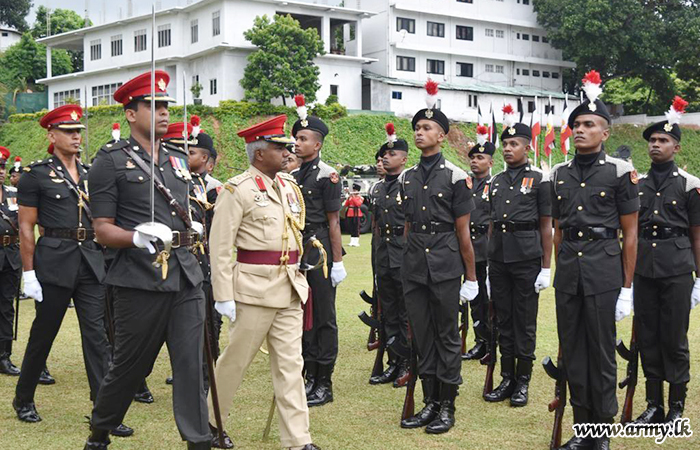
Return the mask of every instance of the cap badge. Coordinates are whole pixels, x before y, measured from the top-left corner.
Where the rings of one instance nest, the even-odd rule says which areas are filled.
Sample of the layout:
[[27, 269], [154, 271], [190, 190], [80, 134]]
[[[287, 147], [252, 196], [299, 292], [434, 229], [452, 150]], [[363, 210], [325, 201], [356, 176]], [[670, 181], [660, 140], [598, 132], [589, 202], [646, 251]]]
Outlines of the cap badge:
[[389, 141], [387, 144], [388, 149], [389, 148], [393, 148], [394, 147], [394, 143], [393, 141]]
[[486, 150], [484, 148], [483, 146], [479, 148], [478, 151], [482, 153]]
[[673, 125], [669, 123], [666, 123], [664, 126], [664, 130], [669, 133], [672, 132], [673, 128]]
[[70, 115], [70, 116], [73, 121], [77, 121], [78, 119], [78, 115], [76, 111], [72, 111]]
[[167, 86], [165, 80], [161, 78], [158, 82], [158, 86], [161, 91], [165, 91]]
[[515, 135], [516, 133], [516, 131], [514, 127], [509, 127], [508, 132], [511, 135]]
[[300, 122], [302, 127], [306, 128], [307, 126], [308, 128], [308, 120], [305, 119]]
[[596, 106], [595, 102], [590, 102], [588, 106], [589, 110], [595, 112], [597, 109], [597, 104]]
[[432, 119], [434, 114], [432, 109], [427, 109], [425, 112], [425, 117], [428, 119]]

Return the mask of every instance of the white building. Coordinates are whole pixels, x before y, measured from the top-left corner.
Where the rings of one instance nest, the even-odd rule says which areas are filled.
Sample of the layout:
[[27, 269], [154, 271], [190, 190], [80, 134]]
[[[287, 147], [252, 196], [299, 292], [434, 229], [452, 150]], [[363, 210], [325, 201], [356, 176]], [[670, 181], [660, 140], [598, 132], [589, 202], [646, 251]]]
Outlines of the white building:
[[351, 6], [369, 5], [376, 15], [364, 21], [364, 55], [378, 60], [364, 69], [362, 109], [392, 111], [399, 115], [411, 116], [424, 105], [423, 83], [430, 78], [440, 83], [439, 104], [450, 119], [476, 121], [478, 104], [485, 115], [492, 103], [499, 121], [502, 103], [516, 103], [522, 96], [525, 107], [532, 111], [536, 96], [540, 97], [537, 107], [542, 113], [551, 95], [555, 116], [554, 126], [559, 126], [563, 106], [562, 81], [563, 69], [575, 67], [574, 63], [564, 61], [561, 52], [550, 45], [543, 29], [539, 26], [530, 0], [364, 0], [355, 0]]
[[4, 52], [8, 48], [21, 40], [21, 33], [13, 28], [8, 27], [4, 25], [0, 25], [0, 52]]
[[[196, 80], [204, 87], [200, 96], [204, 104], [216, 106], [221, 100], [242, 99], [245, 92], [239, 83], [247, 62], [246, 57], [257, 48], [244, 39], [243, 32], [252, 28], [255, 17], [264, 15], [289, 14], [301, 22], [302, 26], [316, 28], [323, 41], [326, 54], [314, 60], [320, 69], [320, 90], [317, 94], [317, 101], [323, 102], [331, 94], [336, 94], [342, 104], [351, 109], [361, 109], [362, 66], [374, 60], [362, 55], [362, 20], [373, 16], [370, 12], [353, 9], [286, 0], [202, 0], [184, 7], [176, 7], [156, 12], [156, 67], [169, 72], [171, 79], [168, 91], [180, 103], [194, 101], [189, 88]], [[48, 86], [50, 108], [62, 105], [66, 99], [79, 99], [83, 105], [113, 104], [112, 94], [123, 82], [150, 69], [151, 53], [151, 13], [43, 38], [38, 41], [47, 45], [47, 78], [38, 81]], [[50, 52], [54, 48], [84, 51], [84, 71], [52, 77]], [[183, 72], [187, 75], [187, 91], [182, 90]], [[343, 39], [335, 38], [342, 33]]]

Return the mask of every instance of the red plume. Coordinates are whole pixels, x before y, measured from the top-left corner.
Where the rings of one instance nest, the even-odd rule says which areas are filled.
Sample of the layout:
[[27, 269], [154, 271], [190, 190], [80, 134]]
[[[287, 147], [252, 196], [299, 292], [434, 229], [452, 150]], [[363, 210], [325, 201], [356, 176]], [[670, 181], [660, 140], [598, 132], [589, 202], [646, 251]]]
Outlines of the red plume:
[[476, 133], [479, 135], [488, 135], [489, 133], [489, 128], [484, 125], [479, 125], [478, 127], [477, 125]]
[[17, 162], [21, 162], [22, 160], [23, 159], [19, 156], [16, 156], [14, 161]]
[[430, 79], [429, 78], [425, 85], [425, 88], [428, 94], [428, 95], [435, 96], [438, 94], [439, 87], [438, 83]]
[[673, 101], [673, 106], [672, 106], [675, 111], [679, 113], [685, 113], [685, 109], [688, 105], [688, 102], [683, 99], [679, 96], [675, 96], [674, 100]]
[[118, 123], [114, 123], [112, 126], [112, 130], [119, 130], [120, 128], [120, 124]]
[[396, 134], [395, 131], [395, 127], [393, 123], [388, 123], [385, 125], [386, 133], [390, 136]]
[[305, 98], [303, 94], [298, 94], [294, 96], [294, 100], [298, 108], [299, 107], [305, 106]]
[[505, 114], [513, 114], [514, 112], [512, 105], [508, 104], [502, 108], [502, 112]]
[[599, 73], [595, 70], [591, 70], [586, 74], [582, 80], [582, 83], [590, 83], [600, 85], [602, 82], [602, 80]]
[[199, 126], [201, 122], [201, 120], [199, 116], [195, 115], [194, 114], [191, 118], [190, 122], [192, 126]]
[[50, 154], [54, 154], [54, 145], [52, 144], [50, 144], [47, 150], [48, 153]]

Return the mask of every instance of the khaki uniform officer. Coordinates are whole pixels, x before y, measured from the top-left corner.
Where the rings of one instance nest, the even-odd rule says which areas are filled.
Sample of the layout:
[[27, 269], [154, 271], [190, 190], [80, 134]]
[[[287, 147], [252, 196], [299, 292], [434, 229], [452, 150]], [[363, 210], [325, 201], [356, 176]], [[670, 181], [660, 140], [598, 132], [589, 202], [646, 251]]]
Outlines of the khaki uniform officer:
[[[286, 116], [282, 115], [237, 133], [245, 139], [251, 165], [245, 172], [227, 181], [217, 200], [210, 238], [212, 281], [216, 310], [231, 320], [229, 331], [229, 344], [218, 360], [215, 374], [222, 417], [227, 417], [235, 394], [247, 369], [263, 342], [267, 338], [275, 397], [277, 405], [282, 447], [309, 450], [318, 448], [311, 443], [307, 402], [302, 375], [303, 363], [301, 348], [303, 325], [302, 303], [307, 301], [309, 285], [299, 267], [305, 208], [302, 195], [292, 176], [281, 171], [289, 154], [284, 144], [291, 142], [283, 135]], [[209, 398], [210, 423], [215, 424], [211, 392]], [[234, 247], [238, 248], [235, 263], [232, 259]]]

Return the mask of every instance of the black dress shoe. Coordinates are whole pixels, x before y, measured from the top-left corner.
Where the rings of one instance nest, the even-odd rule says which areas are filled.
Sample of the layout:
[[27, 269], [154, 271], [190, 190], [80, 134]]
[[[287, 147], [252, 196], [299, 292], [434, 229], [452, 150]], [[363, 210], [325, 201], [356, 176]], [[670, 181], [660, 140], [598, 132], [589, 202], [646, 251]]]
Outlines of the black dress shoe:
[[429, 434], [442, 434], [447, 432], [455, 425], [455, 415], [454, 417], [455, 410], [454, 401], [441, 401], [440, 410], [436, 417], [432, 422], [428, 424], [425, 431]]
[[219, 441], [218, 429], [210, 424], [210, 431], [212, 435], [211, 446], [213, 448], [231, 449], [234, 448], [234, 444], [232, 440], [225, 431], [222, 431], [222, 442]]
[[462, 360], [479, 360], [486, 355], [487, 351], [487, 346], [484, 341], [480, 340], [476, 342], [475, 346], [462, 355]]
[[165, 381], [166, 385], [172, 385], [173, 383], [173, 377], [171, 376], [169, 377], [167, 377]]
[[131, 428], [122, 423], [116, 428], [110, 431], [110, 434], [117, 437], [129, 437], [133, 435], [135, 431]]
[[682, 418], [684, 409], [684, 402], [669, 402], [669, 409], [665, 419], [665, 423], [672, 423], [676, 420]]
[[595, 439], [590, 438], [573, 437], [557, 450], [593, 450], [595, 445]]
[[10, 359], [10, 354], [5, 353], [0, 356], [0, 374], [3, 374], [11, 376], [19, 376], [20, 370], [12, 363]]
[[154, 397], [146, 385], [145, 389], [135, 393], [134, 397], [134, 401], [141, 403], [148, 404], [150, 404], [154, 402]]
[[637, 419], [632, 422], [635, 424], [643, 425], [650, 424], [659, 424], [664, 422], [665, 415], [664, 406], [658, 405], [648, 404], [647, 409], [640, 414]]
[[91, 434], [86, 443], [84, 450], [107, 450], [108, 446], [111, 442], [109, 438], [109, 431], [107, 430], [92, 429]]
[[499, 402], [503, 401], [512, 396], [515, 390], [516, 384], [515, 380], [511, 377], [504, 377], [498, 387], [488, 394], [484, 395], [484, 399], [488, 402]]
[[307, 401], [308, 407], [322, 406], [333, 401], [333, 397], [332, 384], [331, 380], [327, 378], [321, 378], [316, 384], [316, 386], [310, 397], [307, 397]]
[[431, 400], [416, 414], [413, 416], [402, 420], [400, 426], [403, 428], [410, 429], [424, 427], [434, 421], [440, 411], [440, 404], [436, 401]]
[[305, 390], [307, 398], [310, 397], [313, 392], [316, 385], [316, 376], [311, 374], [307, 374], [305, 380]]
[[597, 450], [610, 450], [610, 439], [611, 438], [607, 437], [596, 438], [594, 449]]
[[12, 405], [16, 413], [19, 420], [24, 422], [33, 423], [39, 422], [42, 420], [37, 411], [34, 403], [30, 402], [26, 403], [20, 402], [15, 398], [12, 403]]
[[381, 375], [372, 376], [369, 380], [369, 384], [373, 385], [382, 384], [387, 384], [393, 382], [397, 378], [399, 371], [399, 366], [396, 362], [392, 361], [389, 364], [389, 365], [385, 371]]
[[400, 363], [399, 367], [399, 371], [396, 378], [393, 383], [393, 388], [398, 388], [403, 387], [407, 385], [410, 378], [410, 371], [408, 362], [405, 360]]
[[304, 446], [302, 450], [321, 450], [320, 447], [319, 447], [312, 443], [309, 443]]
[[45, 367], [41, 373], [38, 382], [38, 384], [47, 385], [52, 385], [56, 383], [56, 381], [51, 375], [46, 367]]
[[514, 407], [522, 407], [527, 405], [528, 399], [529, 377], [520, 376], [522, 377], [519, 377], [515, 388], [513, 393], [510, 398], [510, 405]]

